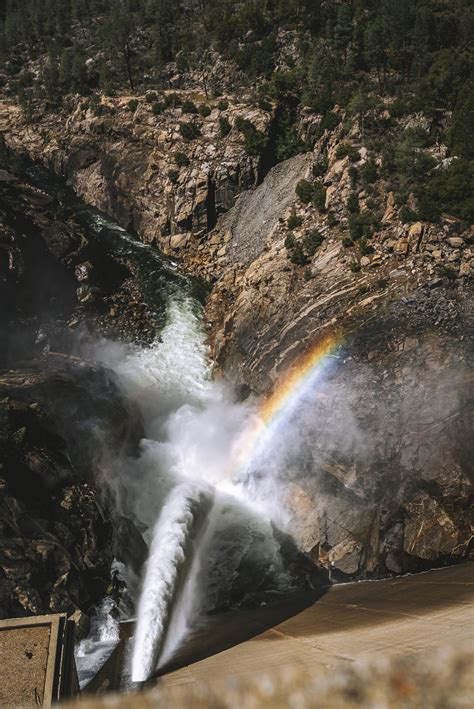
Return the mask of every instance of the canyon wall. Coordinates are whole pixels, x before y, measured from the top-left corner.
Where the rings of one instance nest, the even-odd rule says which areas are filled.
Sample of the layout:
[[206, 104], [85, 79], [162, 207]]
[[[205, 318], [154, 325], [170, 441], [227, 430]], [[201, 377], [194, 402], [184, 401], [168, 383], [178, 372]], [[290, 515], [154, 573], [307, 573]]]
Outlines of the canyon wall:
[[[143, 96], [132, 112], [126, 98], [102, 98], [99, 108], [75, 100], [64, 113], [46, 114], [34, 125], [25, 125], [13, 106], [3, 105], [3, 128], [7, 142], [63, 174], [83, 198], [134, 229], [139, 237], [180, 260], [187, 270], [211, 284], [205, 315], [216, 371], [232, 380], [241, 395], [268, 393], [289, 366], [317, 340], [331, 334], [343, 341], [338, 368], [332, 375], [330, 395], [320, 410], [325, 422], [313, 444], [304, 470], [288, 470], [288, 505], [293, 514], [291, 529], [304, 550], [333, 570], [336, 580], [414, 571], [466, 557], [472, 533], [472, 382], [470, 374], [472, 315], [472, 226], [445, 213], [438, 222], [404, 221], [394, 194], [388, 191], [377, 152], [368, 154], [360, 121], [353, 122], [342, 138], [338, 128], [324, 130], [311, 151], [272, 166], [246, 153], [242, 134], [234, 126], [225, 137], [219, 134], [219, 118], [251, 120], [262, 133], [271, 131], [273, 113], [254, 108], [249, 100], [228, 96], [223, 107], [213, 106], [209, 117], [187, 116], [177, 107], [156, 116]], [[337, 421], [342, 397], [359, 436], [357, 445], [344, 445], [344, 422]], [[348, 234], [348, 203], [355, 190], [358, 204], [351, 206], [365, 236]], [[299, 130], [302, 138], [317, 130], [319, 116], [300, 115]], [[191, 140], [182, 137], [180, 124], [192, 122], [201, 131]], [[175, 170], [177, 152], [185, 154], [189, 163]], [[323, 434], [337, 425], [338, 434], [326, 445]], [[443, 145], [430, 150], [443, 162]], [[424, 118], [415, 115], [410, 120], [416, 125]]]

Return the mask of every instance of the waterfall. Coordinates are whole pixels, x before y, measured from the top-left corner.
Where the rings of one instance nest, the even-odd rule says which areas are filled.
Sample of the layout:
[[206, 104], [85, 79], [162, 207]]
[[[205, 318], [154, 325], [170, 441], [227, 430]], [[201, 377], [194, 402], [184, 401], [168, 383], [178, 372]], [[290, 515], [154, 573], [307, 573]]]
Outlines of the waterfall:
[[169, 302], [167, 323], [153, 346], [145, 349], [102, 343], [94, 355], [115, 370], [127, 396], [140, 407], [147, 437], [141, 442], [141, 454], [139, 459], [114, 461], [112, 467], [127, 495], [127, 512], [149, 528], [145, 535], [150, 550], [137, 607], [136, 631], [133, 643], [131, 675], [133, 681], [145, 681], [166, 658], [170, 658], [198, 615], [214, 608], [238, 581], [238, 565], [253, 563], [259, 555], [265, 568], [264, 573], [275, 572], [275, 588], [286, 589], [289, 585], [269, 520], [247, 495], [247, 488], [240, 482], [233, 481], [229, 469], [229, 461], [233, 458], [237, 441], [254, 413], [253, 405], [235, 402], [231, 389], [223, 383], [213, 381], [200, 312], [194, 301], [185, 297], [174, 297]]
[[256, 419], [255, 404], [236, 402], [229, 386], [213, 379], [199, 308], [191, 298], [176, 295], [169, 300], [167, 324], [152, 347], [140, 348], [105, 342], [96, 347], [94, 357], [115, 370], [127, 397], [140, 408], [145, 431], [138, 458], [111, 458], [109, 485], [116, 488], [119, 510], [140, 524], [149, 547], [149, 555], [136, 602], [137, 616], [131, 659], [132, 682], [143, 682], [169, 660], [201, 616], [239, 600], [245, 601], [254, 595], [262, 602], [262, 594], [285, 594], [295, 589], [283, 555], [281, 541], [275, 534], [274, 522], [281, 524], [283, 506], [276, 483], [259, 486], [260, 476], [240, 475], [234, 480], [232, 462], [238, 458], [242, 436]]
[[145, 681], [155, 669], [171, 615], [171, 607], [179, 591], [179, 584], [188, 565], [193, 557], [193, 539], [197, 536], [199, 526], [203, 523], [209, 497], [199, 486], [191, 483], [183, 483], [177, 485], [169, 495], [154, 529], [138, 610], [131, 669], [131, 677], [133, 682]]

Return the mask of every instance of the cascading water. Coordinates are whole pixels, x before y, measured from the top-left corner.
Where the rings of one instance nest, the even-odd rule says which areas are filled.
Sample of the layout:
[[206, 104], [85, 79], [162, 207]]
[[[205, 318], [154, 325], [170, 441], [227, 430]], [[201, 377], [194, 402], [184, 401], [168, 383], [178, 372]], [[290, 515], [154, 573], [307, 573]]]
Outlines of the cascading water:
[[286, 520], [284, 493], [277, 481], [288, 463], [281, 436], [267, 435], [254, 458], [241, 454], [263, 424], [255, 405], [236, 403], [229, 386], [212, 380], [200, 307], [194, 297], [199, 290], [196, 283], [180, 274], [175, 264], [153, 247], [139, 242], [107, 216], [83, 204], [62, 182], [35, 165], [27, 168], [28, 180], [66, 202], [91, 239], [101, 243], [101, 248], [130, 267], [149, 310], [155, 314], [158, 329], [167, 321], [152, 347], [127, 346], [104, 341], [83, 353], [114, 370], [126, 396], [140, 409], [145, 432], [138, 457], [126, 457], [122, 451], [99, 451], [108, 491], [114, 493], [117, 513], [135, 521], [151, 551], [144, 571], [139, 579], [132, 568], [120, 568], [120, 583], [127, 588], [118, 607], [108, 598], [97, 611], [90, 637], [78, 645], [77, 656], [81, 685], [88, 681], [118, 640], [117, 618], [130, 618], [134, 605], [138, 612], [131, 664], [131, 680], [141, 682], [169, 661], [196, 620], [210, 612], [248, 602], [255, 604], [294, 590], [308, 573], [295, 574], [295, 562], [302, 563], [295, 546], [276, 526], [284, 527]]
[[147, 350], [127, 349], [105, 343], [98, 348], [96, 355], [115, 369], [128, 396], [139, 404], [145, 424], [146, 439], [142, 441], [140, 459], [116, 461], [115, 471], [119, 471], [120, 487], [127, 490], [127, 511], [154, 530], [145, 535], [151, 546], [139, 602], [131, 666], [131, 681], [145, 681], [157, 667], [161, 649], [165, 650], [162, 662], [171, 655], [189, 629], [190, 622], [198, 611], [212, 610], [227, 594], [231, 594], [240, 566], [255, 564], [263, 569], [272, 590], [283, 592], [292, 589], [271, 524], [247, 497], [245, 485], [232, 481], [229, 468], [238, 439], [254, 414], [252, 406], [235, 403], [225, 385], [213, 381], [197, 305], [190, 298], [171, 298], [168, 310], [168, 322], [155, 345]]
[[211, 504], [210, 495], [193, 483], [183, 483], [177, 485], [169, 495], [154, 530], [143, 586], [139, 603], [131, 668], [132, 681], [136, 682], [145, 681], [155, 669], [171, 615], [171, 608], [179, 589], [180, 576], [184, 573], [186, 564], [193, 555], [193, 539], [197, 536], [200, 526], [204, 521], [207, 503]]
[[110, 460], [109, 484], [117, 490], [117, 502], [120, 512], [147, 526], [144, 535], [150, 550], [137, 607], [136, 631], [131, 656], [131, 680], [141, 683], [170, 659], [198, 618], [212, 611], [255, 598], [255, 602], [294, 590], [294, 580], [288, 569], [275, 523], [282, 525], [284, 508], [277, 485], [260, 487], [247, 468], [234, 475], [242, 445], [242, 437], [258, 420], [253, 403], [236, 403], [229, 387], [213, 380], [199, 308], [191, 297], [172, 295], [168, 304], [168, 320], [155, 344], [145, 349], [102, 342], [95, 350], [94, 356], [114, 369], [128, 398], [136, 402], [143, 417], [146, 438], [141, 441], [140, 457]]

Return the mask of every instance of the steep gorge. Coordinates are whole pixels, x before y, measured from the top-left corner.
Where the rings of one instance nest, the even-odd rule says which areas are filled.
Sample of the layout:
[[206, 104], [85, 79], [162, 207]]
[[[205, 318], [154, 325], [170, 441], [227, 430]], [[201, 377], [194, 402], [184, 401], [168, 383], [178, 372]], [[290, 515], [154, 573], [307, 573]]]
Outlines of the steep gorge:
[[[354, 167], [361, 172], [370, 161], [356, 123], [346, 138], [357, 153], [340, 157], [338, 131], [326, 131], [311, 152], [275, 166], [259, 186], [255, 186], [258, 164], [244, 153], [242, 138], [234, 129], [227, 138], [218, 139], [218, 120], [223, 111], [215, 107], [208, 118], [192, 118], [202, 125], [202, 137], [187, 143], [179, 134], [180, 108], [170, 109], [165, 116], [154, 116], [144, 101], [131, 113], [124, 99], [105, 99], [99, 112], [77, 104], [68, 117], [47, 115], [37, 126], [23, 126], [13, 107], [3, 106], [5, 137], [17, 149], [21, 142], [31, 155], [64, 174], [83, 198], [108, 212], [143, 238], [181, 259], [188, 271], [214, 284], [207, 299], [205, 318], [216, 367], [245, 395], [266, 393], [307, 348], [330, 333], [344, 339], [343, 353], [326, 398], [302, 432], [289, 428], [286, 436], [300, 440], [302, 456], [296, 463], [289, 461], [288, 501], [293, 513], [291, 528], [301, 547], [343, 579], [400, 573], [465, 558], [471, 537], [472, 431], [468, 420], [473, 401], [469, 375], [472, 353], [468, 332], [472, 325], [470, 274], [472, 227], [445, 214], [439, 223], [402, 223], [392, 193], [385, 194], [383, 179], [358, 194], [363, 214], [375, 200], [385, 211], [364, 256], [344, 235], [345, 205], [351, 193]], [[294, 191], [301, 179], [312, 185], [315, 164], [320, 165], [323, 153], [329, 157], [322, 180], [326, 190], [326, 212], [300, 200]], [[287, 242], [291, 218], [296, 217], [293, 239], [299, 244], [311, 230], [318, 233], [319, 244], [302, 263], [293, 263]], [[253, 121], [264, 132], [270, 115], [231, 98], [223, 114]], [[176, 184], [169, 178], [173, 154], [185, 150], [190, 164], [180, 169]], [[302, 121], [301, 130], [307, 133], [312, 125]], [[349, 422], [340, 420], [344, 410]]]

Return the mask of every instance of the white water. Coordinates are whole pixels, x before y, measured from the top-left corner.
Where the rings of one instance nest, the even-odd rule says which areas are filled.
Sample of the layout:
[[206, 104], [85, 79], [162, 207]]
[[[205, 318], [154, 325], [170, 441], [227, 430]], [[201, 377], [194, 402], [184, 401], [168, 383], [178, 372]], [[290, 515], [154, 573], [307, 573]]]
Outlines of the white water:
[[168, 308], [168, 321], [159, 340], [150, 348], [141, 350], [103, 342], [93, 355], [115, 370], [129, 399], [137, 404], [143, 417], [146, 438], [141, 442], [141, 453], [138, 459], [117, 459], [110, 462], [109, 485], [116, 490], [120, 510], [148, 528], [143, 535], [151, 548], [140, 592], [131, 665], [131, 677], [134, 682], [145, 681], [157, 667], [170, 659], [198, 617], [222, 601], [238, 581], [240, 565], [261, 565], [263, 576], [274, 579], [272, 589], [283, 591], [290, 587], [270, 520], [282, 506], [267, 498], [265, 504], [241, 482], [234, 481], [228, 468], [241, 434], [255, 415], [252, 404], [236, 403], [228, 386], [211, 380], [211, 368], [199, 311], [191, 300], [172, 300]]
[[206, 500], [206, 493], [197, 485], [185, 482], [177, 485], [169, 495], [154, 530], [141, 596], [139, 601], [131, 668], [131, 677], [134, 682], [145, 681], [155, 669], [171, 613], [171, 607], [176, 595], [180, 576], [185, 570], [185, 565], [192, 554], [192, 538], [197, 532], [197, 527], [203, 516], [203, 510]]

